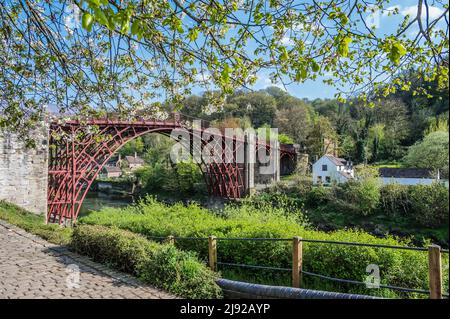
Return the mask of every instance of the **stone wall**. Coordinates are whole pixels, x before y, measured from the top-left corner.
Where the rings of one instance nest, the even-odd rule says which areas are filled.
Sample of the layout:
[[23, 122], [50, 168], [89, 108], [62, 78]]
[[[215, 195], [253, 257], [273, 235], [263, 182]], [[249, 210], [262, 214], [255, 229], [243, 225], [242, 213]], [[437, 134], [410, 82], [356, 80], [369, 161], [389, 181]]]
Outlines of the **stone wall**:
[[40, 214], [45, 214], [47, 207], [47, 191], [48, 169], [48, 134], [46, 128], [35, 129], [34, 137], [36, 141], [36, 148], [27, 148], [16, 134], [8, 132], [0, 132], [0, 200], [5, 200], [15, 204], [29, 211]]
[[270, 153], [271, 159], [270, 157], [270, 162], [264, 163], [260, 163], [256, 153], [256, 158], [254, 166], [254, 184], [260, 186], [256, 188], [261, 188], [261, 186], [269, 186], [276, 182], [280, 181], [280, 145], [278, 141], [274, 141], [272, 145], [273, 149]]

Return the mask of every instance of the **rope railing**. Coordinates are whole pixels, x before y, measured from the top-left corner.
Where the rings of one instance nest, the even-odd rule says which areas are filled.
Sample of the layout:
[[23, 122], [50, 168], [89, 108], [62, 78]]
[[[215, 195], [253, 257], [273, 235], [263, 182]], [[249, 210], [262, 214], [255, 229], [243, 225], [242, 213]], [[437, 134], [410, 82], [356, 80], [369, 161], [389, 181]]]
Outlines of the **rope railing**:
[[[148, 236], [146, 238], [172, 242], [179, 240], [208, 240], [209, 244], [208, 250], [210, 267], [213, 271], [217, 271], [217, 266], [235, 267], [253, 269], [275, 271], [292, 272], [293, 287], [300, 287], [301, 277], [303, 275], [314, 277], [336, 282], [358, 285], [367, 285], [367, 283], [361, 281], [338, 278], [306, 271], [302, 269], [303, 258], [302, 253], [302, 242], [311, 243], [337, 245], [343, 245], [359, 247], [366, 247], [403, 250], [428, 252], [429, 264], [429, 290], [417, 289], [389, 285], [380, 283], [377, 287], [411, 293], [415, 293], [429, 295], [432, 299], [446, 297], [447, 299], [450, 295], [442, 293], [442, 280], [441, 253], [449, 254], [449, 250], [440, 247], [436, 245], [431, 245], [427, 248], [423, 247], [417, 247], [393, 245], [351, 242], [327, 240], [305, 239], [299, 237], [289, 238], [266, 238], [262, 237], [258, 238], [236, 237], [217, 237], [213, 236], [205, 237]], [[288, 268], [267, 266], [242, 264], [238, 263], [222, 262], [217, 260], [217, 241], [261, 241], [284, 242], [293, 242], [293, 257], [292, 268]]]

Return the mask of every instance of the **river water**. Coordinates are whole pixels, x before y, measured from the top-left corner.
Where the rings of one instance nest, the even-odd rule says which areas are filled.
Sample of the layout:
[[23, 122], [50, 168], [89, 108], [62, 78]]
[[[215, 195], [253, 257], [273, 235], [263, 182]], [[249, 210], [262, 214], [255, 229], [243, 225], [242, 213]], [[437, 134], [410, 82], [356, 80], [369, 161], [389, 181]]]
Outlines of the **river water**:
[[98, 182], [89, 191], [85, 199], [84, 200], [80, 210], [80, 216], [85, 215], [91, 211], [95, 211], [100, 210], [106, 207], [124, 207], [133, 203], [134, 203], [134, 197], [130, 194], [131, 190], [130, 185], [126, 184], [111, 183], [105, 182]]

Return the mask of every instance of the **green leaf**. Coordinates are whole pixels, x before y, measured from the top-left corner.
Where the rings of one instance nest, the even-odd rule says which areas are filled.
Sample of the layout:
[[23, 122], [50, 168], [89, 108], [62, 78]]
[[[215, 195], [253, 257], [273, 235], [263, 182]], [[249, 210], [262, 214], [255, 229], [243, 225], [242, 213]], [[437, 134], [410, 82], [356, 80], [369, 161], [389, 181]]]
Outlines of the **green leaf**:
[[312, 60], [311, 63], [311, 68], [313, 71], [314, 72], [318, 72], [320, 70], [320, 66], [319, 65], [316, 61]]
[[126, 34], [129, 32], [130, 28], [130, 24], [129, 19], [125, 19], [122, 21], [121, 28], [121, 33]]
[[280, 60], [280, 61], [284, 62], [288, 60], [289, 58], [288, 52], [287, 51], [285, 47], [284, 47], [280, 50], [282, 51], [279, 58]]
[[349, 45], [352, 41], [352, 38], [348, 36], [342, 38], [339, 43], [338, 46], [337, 51], [340, 56], [347, 57], [349, 52]]
[[109, 21], [104, 12], [100, 9], [96, 8], [95, 10], [94, 8], [94, 12], [95, 20], [97, 21], [101, 24], [108, 27], [109, 29], [110, 25]]
[[232, 71], [231, 67], [226, 63], [223, 66], [223, 71], [222, 69], [221, 77], [224, 82], [228, 82], [229, 78], [230, 78], [230, 74]]
[[394, 42], [391, 47], [390, 51], [388, 55], [390, 61], [397, 65], [401, 62], [400, 61], [401, 57], [405, 55], [407, 51], [406, 50], [404, 46], [399, 42]]
[[131, 33], [134, 35], [138, 35], [140, 32], [140, 24], [139, 19], [138, 21], [137, 19], [133, 21], [131, 28]]
[[90, 7], [92, 8], [99, 7], [102, 3], [104, 1], [98, 0], [89, 0], [87, 1]]
[[339, 16], [340, 20], [342, 25], [346, 25], [347, 24], [349, 20], [347, 16], [343, 13], [342, 12]]
[[189, 32], [188, 37], [191, 42], [194, 42], [198, 37], [199, 32], [197, 28], [193, 28], [189, 30]]
[[93, 23], [94, 22], [94, 18], [90, 13], [86, 12], [85, 12], [82, 17], [82, 27], [89, 32], [91, 32]]

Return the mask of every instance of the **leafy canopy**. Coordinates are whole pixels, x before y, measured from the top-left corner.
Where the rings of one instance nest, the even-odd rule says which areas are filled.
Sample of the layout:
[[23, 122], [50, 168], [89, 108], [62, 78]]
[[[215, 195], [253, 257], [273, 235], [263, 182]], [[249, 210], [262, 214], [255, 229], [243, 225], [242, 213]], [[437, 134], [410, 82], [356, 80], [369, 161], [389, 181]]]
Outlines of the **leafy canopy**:
[[405, 163], [412, 167], [439, 169], [444, 177], [448, 178], [449, 168], [449, 133], [444, 131], [436, 131], [426, 136], [422, 141], [417, 143], [410, 147], [408, 153], [405, 157]]
[[[326, 0], [299, 1], [285, 0], [228, 0], [222, 1], [164, 0], [60, 0], [56, 1], [36, 0], [0, 0], [0, 88], [2, 95], [0, 102], [0, 127], [17, 128], [19, 123], [23, 127], [33, 123], [42, 116], [46, 106], [61, 112], [80, 115], [96, 115], [111, 111], [130, 117], [143, 110], [154, 113], [160, 110], [160, 101], [165, 100], [176, 106], [189, 94], [194, 86], [202, 86], [207, 90], [220, 90], [221, 94], [212, 95], [211, 104], [220, 104], [223, 96], [237, 88], [250, 87], [256, 82], [258, 70], [270, 70], [272, 80], [288, 87], [290, 83], [321, 79], [327, 83], [338, 87], [340, 99], [349, 94], [357, 94], [369, 102], [379, 92], [386, 95], [398, 89], [409, 90], [410, 81], [398, 76], [401, 72], [419, 66], [419, 73], [431, 80], [438, 80], [442, 86], [448, 85], [448, 36], [448, 4], [439, 0], [432, 1], [442, 12], [438, 17], [430, 15], [427, 0], [417, 0], [417, 13], [403, 17], [396, 8], [391, 7], [388, 0]], [[388, 34], [380, 34], [368, 21], [373, 12], [398, 16], [399, 25]], [[417, 93], [426, 93], [426, 88], [416, 88]]]

